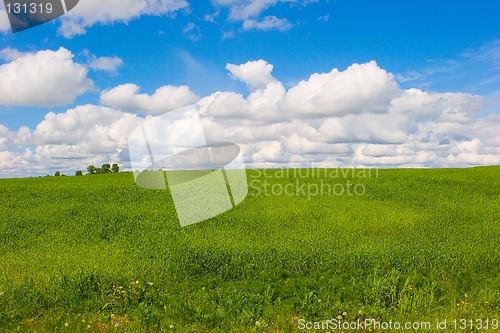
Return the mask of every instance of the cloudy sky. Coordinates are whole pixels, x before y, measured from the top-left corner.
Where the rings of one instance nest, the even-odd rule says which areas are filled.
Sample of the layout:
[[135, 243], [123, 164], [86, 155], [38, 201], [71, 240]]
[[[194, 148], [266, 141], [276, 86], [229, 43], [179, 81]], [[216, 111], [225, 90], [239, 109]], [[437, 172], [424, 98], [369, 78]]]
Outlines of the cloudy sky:
[[52, 174], [57, 170], [71, 175], [89, 165], [118, 162], [124, 169], [130, 166], [127, 149], [128, 135], [145, 120], [187, 105], [198, 104], [207, 140], [235, 142], [242, 147], [245, 161], [249, 167], [297, 166], [458, 167], [500, 164], [500, 2], [491, 0], [436, 1], [302, 0], [105, 0], [80, 0], [78, 6], [64, 17], [30, 30], [12, 34], [3, 3], [0, 8], [0, 177], [19, 177]]

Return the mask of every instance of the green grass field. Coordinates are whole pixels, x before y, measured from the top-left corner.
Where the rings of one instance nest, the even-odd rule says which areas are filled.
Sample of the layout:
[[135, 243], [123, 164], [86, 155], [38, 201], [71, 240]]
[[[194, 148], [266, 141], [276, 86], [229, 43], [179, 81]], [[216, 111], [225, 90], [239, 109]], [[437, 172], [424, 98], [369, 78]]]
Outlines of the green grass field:
[[[240, 206], [213, 219], [184, 228], [179, 226], [171, 197], [167, 191], [144, 190], [135, 186], [132, 174], [128, 173], [95, 176], [0, 180], [0, 332], [296, 332], [300, 318], [311, 323], [341, 316], [345, 321], [369, 318], [385, 321], [428, 321], [461, 319], [490, 319], [490, 327], [480, 332], [495, 332], [491, 321], [500, 319], [500, 166], [466, 169], [406, 170], [381, 170], [377, 177], [357, 178], [351, 174], [340, 178], [310, 175], [307, 179], [293, 174], [273, 176], [273, 172], [248, 171], [251, 193]], [[363, 184], [365, 195], [267, 195], [255, 184], [278, 184], [274, 189], [297, 183], [318, 184], [321, 180], [330, 184], [350, 182]]]

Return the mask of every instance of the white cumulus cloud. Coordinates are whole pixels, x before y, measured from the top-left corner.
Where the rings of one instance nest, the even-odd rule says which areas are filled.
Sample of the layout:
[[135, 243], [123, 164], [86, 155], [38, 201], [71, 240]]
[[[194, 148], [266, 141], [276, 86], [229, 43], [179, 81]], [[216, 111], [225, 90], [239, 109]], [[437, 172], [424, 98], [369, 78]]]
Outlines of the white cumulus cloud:
[[27, 54], [24, 52], [19, 51], [19, 50], [8, 47], [5, 48], [0, 50], [0, 59], [4, 60], [5, 61], [9, 61], [9, 62], [19, 58]]
[[140, 87], [133, 84], [124, 84], [101, 93], [101, 103], [124, 111], [137, 113], [160, 114], [197, 102], [198, 98], [187, 86], [164, 86], [157, 89], [154, 94], [150, 95], [146, 94], [139, 94]]
[[[99, 166], [108, 162], [125, 163], [121, 155], [126, 148], [128, 136], [132, 130], [141, 124], [145, 120], [135, 115], [121, 112], [105, 107], [93, 105], [82, 105], [58, 114], [50, 112], [46, 115], [44, 120], [32, 131], [25, 127], [16, 132], [9, 132], [5, 127], [0, 125], [0, 177], [20, 177], [30, 175], [38, 175], [53, 174], [56, 169], [73, 176], [76, 170], [85, 170], [86, 166], [92, 165]], [[3, 137], [8, 137], [8, 144], [11, 146], [11, 150], [1, 145]], [[25, 146], [24, 151], [13, 151], [12, 145]]]
[[99, 0], [80, 0], [79, 4], [63, 18], [62, 24], [58, 32], [67, 37], [71, 37], [75, 35], [84, 34], [87, 28], [97, 24], [111, 24], [115, 22], [127, 22], [143, 15], [153, 15], [157, 16], [170, 15], [189, 6], [187, 0], [107, 0], [103, 1]]
[[87, 76], [87, 68], [73, 61], [73, 54], [68, 50], [62, 47], [56, 51], [46, 50], [33, 53], [15, 54], [11, 49], [4, 51], [4, 55], [18, 58], [0, 66], [0, 105], [9, 106], [53, 106], [73, 103], [78, 96], [93, 88], [93, 83]]
[[266, 16], [260, 20], [250, 19], [245, 20], [242, 27], [246, 30], [274, 30], [285, 31], [291, 29], [294, 25], [285, 18], [278, 18], [275, 16]]
[[[198, 104], [203, 111], [207, 139], [214, 141], [228, 140], [242, 145], [247, 161], [252, 166], [274, 166], [278, 165], [299, 166], [311, 161], [320, 166], [422, 166], [465, 166], [497, 163], [500, 156], [498, 128], [500, 120], [492, 115], [481, 118], [477, 114], [483, 107], [483, 97], [464, 93], [430, 93], [415, 89], [404, 90], [399, 87], [393, 75], [380, 68], [374, 61], [362, 64], [354, 64], [343, 71], [335, 69], [328, 73], [316, 73], [287, 90], [271, 75], [273, 66], [263, 61], [239, 65], [228, 65], [228, 69], [233, 77], [247, 83], [251, 91], [247, 97], [233, 92], [219, 92], [202, 99]], [[462, 147], [474, 147], [467, 151]]]
[[241, 65], [227, 64], [226, 68], [231, 74], [233, 78], [241, 81], [245, 83], [253, 90], [261, 88], [265, 88], [269, 83], [277, 82], [277, 80], [272, 76], [273, 66], [262, 59], [257, 61], [250, 61], [246, 63]]
[[230, 8], [229, 18], [233, 20], [244, 20], [249, 18], [258, 16], [267, 9], [275, 5], [279, 2], [288, 2], [290, 1], [276, 0], [242, 0], [244, 1], [236, 0], [214, 0], [215, 3], [221, 6], [225, 6]]
[[[316, 73], [288, 89], [272, 75], [272, 65], [262, 60], [226, 66], [233, 78], [243, 81], [249, 86], [249, 94], [245, 96], [231, 91], [223, 91], [201, 98], [197, 103], [208, 142], [230, 141], [239, 144], [248, 167], [306, 166], [327, 167], [458, 167], [500, 164], [500, 115], [493, 113], [485, 114], [483, 97], [464, 93], [436, 93], [399, 87], [393, 75], [381, 68], [374, 62], [353, 65], [344, 70], [335, 69], [326, 73]], [[139, 85], [125, 84], [103, 92], [100, 101], [110, 107], [91, 105], [78, 106], [63, 113], [48, 113], [43, 121], [33, 130], [23, 127], [15, 132], [0, 124], [0, 177], [40, 174], [52, 174], [56, 169], [68, 173], [92, 164], [98, 166], [105, 162], [119, 161], [127, 168], [127, 142], [130, 132], [143, 122], [144, 118], [132, 113], [147, 113], [146, 119], [199, 100], [188, 87], [162, 86], [151, 95], [139, 93]]]
[[116, 72], [118, 68], [122, 66], [124, 63], [122, 59], [118, 57], [96, 57], [95, 55], [91, 55], [89, 61], [88, 65], [92, 70], [99, 71], [112, 72]]
[[320, 115], [341, 116], [349, 114], [368, 113], [378, 113], [387, 111], [387, 107], [391, 100], [400, 93], [393, 75], [380, 68], [375, 61], [363, 64], [354, 64], [342, 72], [334, 69], [329, 73], [311, 75], [309, 79], [300, 82], [289, 90], [283, 101], [283, 107], [287, 112], [305, 115]]
[[228, 20], [234, 22], [242, 22], [244, 30], [276, 30], [283, 31], [288, 30], [294, 26], [287, 18], [280, 18], [272, 15], [261, 17], [265, 11], [281, 3], [288, 3], [291, 5], [295, 5], [299, 4], [305, 6], [317, 1], [303, 0], [305, 1], [293, 0], [214, 0], [213, 3], [217, 6], [230, 9], [229, 10]]

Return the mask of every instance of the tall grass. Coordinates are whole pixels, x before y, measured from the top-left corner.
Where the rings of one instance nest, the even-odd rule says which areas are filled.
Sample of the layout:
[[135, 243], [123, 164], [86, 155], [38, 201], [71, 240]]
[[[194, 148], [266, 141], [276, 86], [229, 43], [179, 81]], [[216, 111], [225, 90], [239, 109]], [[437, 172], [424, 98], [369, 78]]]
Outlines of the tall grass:
[[282, 187], [288, 184], [328, 182], [332, 184], [349, 181], [364, 184], [365, 195], [266, 195], [256, 186], [251, 186], [249, 195], [241, 205], [213, 219], [185, 228], [178, 226], [174, 205], [168, 191], [144, 190], [135, 186], [132, 175], [127, 173], [95, 176], [0, 180], [0, 332], [157, 332], [287, 332], [298, 331], [297, 320], [318, 321], [340, 317], [344, 320], [370, 319], [398, 321], [466, 318], [477, 319], [500, 319], [500, 167], [485, 168], [426, 170], [381, 170], [377, 177], [358, 178], [351, 173], [339, 178], [275, 174], [280, 171], [248, 171], [249, 180], [261, 185], [265, 181]]

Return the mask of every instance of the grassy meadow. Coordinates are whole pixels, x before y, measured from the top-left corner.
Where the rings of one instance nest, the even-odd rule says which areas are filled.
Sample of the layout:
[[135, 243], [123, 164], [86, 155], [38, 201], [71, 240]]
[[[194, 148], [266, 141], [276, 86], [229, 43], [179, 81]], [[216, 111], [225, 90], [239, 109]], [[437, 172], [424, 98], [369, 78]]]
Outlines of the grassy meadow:
[[[372, 318], [382, 321], [426, 321], [464, 319], [500, 320], [500, 167], [480, 167], [468, 169], [381, 170], [375, 175], [360, 177], [350, 171], [336, 176], [323, 172], [299, 174], [257, 170], [248, 170], [249, 195], [239, 206], [213, 219], [184, 228], [179, 227], [172, 199], [168, 191], [140, 189], [136, 186], [131, 173], [87, 176], [0, 180], [0, 332], [299, 332], [299, 319], [311, 322], [341, 317], [343, 321]], [[300, 184], [347, 184], [360, 184], [357, 195], [290, 191]], [[490, 326], [480, 332], [495, 332]], [[278, 192], [289, 188], [288, 194]]]

